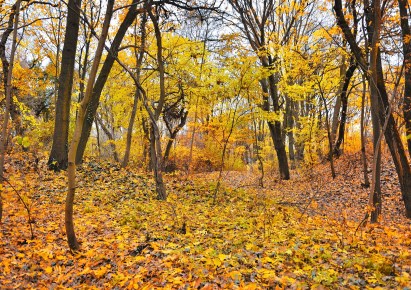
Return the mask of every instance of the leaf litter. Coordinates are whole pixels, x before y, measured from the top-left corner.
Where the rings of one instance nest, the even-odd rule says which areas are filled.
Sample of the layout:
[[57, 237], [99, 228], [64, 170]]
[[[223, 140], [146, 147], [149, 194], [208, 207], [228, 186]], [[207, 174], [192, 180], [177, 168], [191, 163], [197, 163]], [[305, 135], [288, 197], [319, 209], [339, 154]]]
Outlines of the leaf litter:
[[75, 230], [81, 243], [81, 250], [74, 253], [69, 251], [65, 241], [64, 224], [65, 174], [46, 171], [43, 166], [36, 170], [16, 164], [8, 167], [9, 180], [27, 200], [32, 213], [35, 238], [31, 239], [25, 211], [12, 189], [3, 184], [4, 215], [0, 233], [0, 289], [51, 289], [71, 288], [80, 289], [320, 289], [333, 288], [366, 289], [407, 288], [411, 283], [411, 239], [410, 222], [402, 217], [402, 204], [397, 196], [399, 191], [389, 163], [383, 166], [385, 200], [383, 218], [380, 224], [357, 227], [365, 212], [367, 190], [361, 188], [359, 166], [356, 161], [357, 155], [336, 162], [337, 172], [343, 172], [335, 181], [328, 177], [327, 164], [316, 167], [308, 178], [295, 171], [292, 181], [271, 180], [264, 189], [257, 186], [258, 173], [230, 172], [224, 176], [224, 185], [217, 195], [217, 202], [213, 205], [214, 173], [200, 174], [187, 177], [181, 174], [168, 174], [166, 180], [169, 195], [167, 202], [156, 200], [155, 187], [152, 177], [140, 171], [120, 169], [116, 164], [89, 161], [80, 167], [75, 208]]

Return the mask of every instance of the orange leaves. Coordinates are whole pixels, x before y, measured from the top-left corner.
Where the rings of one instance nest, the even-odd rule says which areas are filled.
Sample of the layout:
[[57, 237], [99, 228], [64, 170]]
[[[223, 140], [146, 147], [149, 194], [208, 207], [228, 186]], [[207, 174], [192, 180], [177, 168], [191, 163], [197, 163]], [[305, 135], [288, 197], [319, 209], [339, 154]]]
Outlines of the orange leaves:
[[[154, 199], [154, 185], [148, 177], [123, 170], [98, 169], [84, 164], [81, 173], [83, 182], [79, 183], [76, 225], [82, 244], [81, 251], [74, 254], [67, 251], [61, 212], [64, 202], [62, 191], [65, 185], [54, 173], [45, 172], [36, 197], [32, 195], [36, 237], [32, 240], [22, 240], [24, 235], [10, 229], [21, 227], [24, 215], [10, 192], [4, 194], [7, 209], [0, 235], [0, 288], [9, 288], [15, 285], [25, 288], [46, 288], [52, 285], [65, 288], [178, 289], [262, 289], [311, 288], [315, 289], [369, 287], [394, 288], [410, 284], [409, 270], [411, 266], [409, 250], [410, 243], [409, 226], [370, 226], [355, 233], [357, 223], [351, 221], [354, 209], [346, 207], [343, 220], [336, 219], [328, 209], [327, 215], [316, 215], [324, 209], [324, 201], [307, 192], [307, 185], [291, 181], [283, 182], [268, 189], [249, 187], [245, 190], [233, 189], [226, 185], [217, 205], [210, 206], [212, 185], [205, 181], [210, 175], [200, 175], [187, 182], [176, 175], [168, 176], [166, 181], [173, 184], [167, 204]], [[26, 184], [34, 184], [34, 174], [25, 179], [21, 176], [12, 180], [20, 180], [22, 188]], [[237, 171], [232, 178], [237, 187], [244, 178]], [[318, 185], [318, 191], [332, 188], [325, 181]], [[303, 213], [291, 205], [304, 201]], [[341, 193], [325, 197], [330, 204], [331, 197], [339, 201]], [[181, 233], [182, 223], [186, 223], [186, 233]], [[295, 193], [300, 191], [306, 195], [306, 199]]]

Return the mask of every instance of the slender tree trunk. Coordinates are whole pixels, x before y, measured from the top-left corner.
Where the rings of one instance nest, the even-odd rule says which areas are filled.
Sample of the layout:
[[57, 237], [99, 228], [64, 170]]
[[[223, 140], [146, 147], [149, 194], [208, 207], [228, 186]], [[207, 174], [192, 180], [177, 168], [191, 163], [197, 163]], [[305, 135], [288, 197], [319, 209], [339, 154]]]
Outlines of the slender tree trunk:
[[345, 82], [345, 78], [347, 69], [346, 62], [346, 57], [344, 54], [342, 57], [342, 63], [340, 67], [340, 77], [341, 79], [339, 88], [333, 112], [333, 115], [331, 129], [332, 144], [336, 143], [335, 142], [338, 127], [339, 123], [339, 119], [341, 108], [341, 92], [343, 91], [343, 87]]
[[404, 76], [405, 82], [404, 80], [403, 113], [405, 123], [407, 143], [409, 156], [411, 157], [411, 29], [409, 24], [410, 16], [408, 13], [409, 5], [409, 1], [405, 0], [398, 0], [399, 7], [400, 13], [401, 18], [400, 19], [402, 35], [402, 40], [404, 59], [404, 65], [405, 71]]
[[[22, 2], [17, 0], [11, 8], [9, 18], [7, 22], [7, 26], [4, 31], [1, 37], [0, 44], [0, 57], [2, 64], [3, 72], [2, 77], [3, 75], [3, 81], [4, 91], [6, 95], [7, 89], [7, 81], [10, 63], [6, 55], [6, 45], [9, 37], [14, 31], [16, 12], [17, 4]], [[12, 96], [9, 101], [8, 110], [8, 114], [14, 124], [14, 128], [17, 135], [23, 135], [23, 130], [21, 122], [21, 114], [19, 109], [16, 105]]]
[[101, 153], [100, 135], [100, 131], [98, 121], [97, 123], [97, 119], [95, 119], [96, 136], [97, 141], [97, 145], [99, 156], [100, 158], [102, 154]]
[[331, 172], [331, 173], [333, 180], [336, 176], [334, 165], [334, 163], [332, 151], [332, 141], [331, 130], [329, 122], [329, 113], [326, 100], [322, 93], [321, 94], [321, 98], [324, 104], [325, 111], [326, 115], [325, 122], [326, 124], [327, 134], [329, 146], [329, 157]]
[[368, 176], [368, 169], [366, 153], [366, 144], [365, 127], [364, 129], [365, 121], [365, 110], [366, 88], [366, 80], [363, 74], [363, 88], [361, 106], [360, 130], [361, 140], [361, 150], [363, 169], [364, 181], [363, 186], [367, 188], [370, 186], [370, 182]]
[[[130, 153], [132, 137], [132, 134], [136, 116], [138, 105], [138, 100], [141, 99], [141, 95], [140, 91], [137, 87], [136, 89], [133, 102], [133, 106], [132, 110], [127, 131], [126, 146], [125, 152], [122, 164], [123, 169], [128, 165]], [[141, 36], [141, 41], [138, 53], [135, 49], [136, 65], [136, 80], [140, 81], [141, 66], [145, 50], [146, 32], [147, 13], [144, 13], [142, 19], [140, 26]], [[135, 45], [137, 48], [137, 37], [135, 37]], [[135, 31], [135, 32], [137, 36], [137, 31]]]
[[133, 105], [130, 118], [129, 123], [127, 130], [126, 143], [126, 147], [122, 163], [121, 167], [122, 166], [123, 168], [127, 167], [129, 161], [130, 155], [131, 146], [132, 136], [133, 129], [136, 117], [137, 110], [138, 104], [138, 99], [140, 98], [138, 89], [137, 88], [134, 96]]
[[163, 170], [163, 165], [161, 145], [159, 130], [155, 122], [151, 128], [152, 130], [152, 140], [153, 138], [152, 145], [152, 159], [153, 163], [154, 174], [156, 185], [157, 198], [160, 200], [166, 200], [167, 196], [162, 174]]
[[[14, 4], [14, 9], [15, 13], [13, 19], [14, 22], [12, 26], [13, 31], [12, 46], [10, 54], [9, 66], [7, 71], [5, 91], [6, 93], [6, 105], [3, 123], [2, 134], [0, 140], [0, 183], [3, 183], [4, 166], [6, 150], [6, 146], [8, 137], [8, 127], [9, 113], [12, 95], [12, 78], [14, 62], [15, 54], [17, 47], [17, 34], [19, 19], [21, 0], [19, 0]], [[2, 221], [3, 209], [2, 193], [0, 191], [0, 222]]]
[[113, 12], [114, 0], [108, 0], [102, 31], [98, 43], [87, 83], [85, 94], [83, 99], [79, 106], [78, 117], [76, 121], [76, 125], [68, 156], [68, 189], [65, 206], [65, 225], [69, 248], [76, 251], [79, 247], [79, 244], [76, 238], [73, 219], [73, 210], [76, 185], [76, 153], [78, 149], [82, 129], [86, 116], [86, 109], [91, 99], [98, 68], [102, 55], [104, 49], [104, 45], [108, 34], [108, 31]]
[[74, 69], [79, 29], [81, 0], [69, 0], [68, 5], [67, 20], [65, 36], [62, 54], [60, 75], [58, 82], [58, 95], [56, 104], [55, 123], [53, 137], [53, 143], [48, 162], [49, 168], [55, 170], [66, 169], [68, 165], [68, 139], [69, 131], [70, 111], [71, 97], [74, 75]]
[[289, 158], [291, 162], [293, 167], [295, 166], [294, 163], [295, 159], [294, 144], [294, 135], [293, 131], [294, 125], [293, 114], [294, 106], [294, 102], [291, 98], [287, 97], [286, 98], [286, 114], [285, 118], [286, 122], [286, 133], [288, 137]]
[[341, 152], [340, 148], [342, 143], [344, 139], [345, 131], [345, 127], [347, 118], [348, 102], [348, 88], [352, 77], [357, 67], [357, 64], [354, 57], [352, 55], [350, 59], [350, 64], [348, 69], [345, 74], [344, 83], [341, 91], [340, 98], [342, 106], [341, 109], [341, 115], [339, 128], [338, 133], [338, 137], [335, 143], [333, 150], [333, 155], [339, 156]]

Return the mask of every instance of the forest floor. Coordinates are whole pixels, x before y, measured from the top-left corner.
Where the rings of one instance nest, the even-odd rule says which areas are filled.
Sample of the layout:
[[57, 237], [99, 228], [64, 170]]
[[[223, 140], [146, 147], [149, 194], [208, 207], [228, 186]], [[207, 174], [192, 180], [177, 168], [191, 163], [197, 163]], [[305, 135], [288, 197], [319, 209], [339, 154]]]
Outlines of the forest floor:
[[[346, 155], [336, 161], [337, 178], [332, 179], [326, 162], [304, 172], [294, 170], [290, 181], [281, 181], [273, 177], [275, 173], [266, 173], [264, 189], [258, 186], [258, 172], [229, 172], [223, 174], [224, 182], [213, 203], [216, 173], [195, 174], [188, 178], [183, 174], [170, 174], [166, 176], [168, 198], [167, 202], [156, 200], [153, 178], [139, 171], [120, 169], [117, 165], [88, 161], [79, 168], [77, 193], [75, 201], [75, 228], [82, 248], [77, 252], [68, 251], [64, 227], [64, 202], [66, 191], [66, 174], [46, 171], [43, 157], [38, 164], [28, 152], [11, 157], [6, 173], [9, 183], [0, 188], [4, 202], [3, 220], [0, 226], [0, 289], [60, 289], [65, 288], [88, 289], [305, 289], [367, 289], [408, 288], [411, 284], [411, 222], [404, 218], [404, 212], [395, 172], [391, 162], [384, 158], [382, 179], [384, 198], [382, 221], [378, 224], [359, 226], [366, 212], [369, 189], [363, 189], [360, 157], [359, 153]], [[30, 233], [27, 212], [18, 196], [29, 206], [34, 237]]]

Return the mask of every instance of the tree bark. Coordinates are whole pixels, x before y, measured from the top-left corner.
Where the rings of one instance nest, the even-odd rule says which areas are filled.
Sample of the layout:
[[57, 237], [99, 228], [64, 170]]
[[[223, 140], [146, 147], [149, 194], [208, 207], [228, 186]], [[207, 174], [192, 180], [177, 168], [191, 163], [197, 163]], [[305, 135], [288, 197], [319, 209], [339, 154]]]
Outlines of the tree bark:
[[[13, 7], [14, 11], [12, 26], [13, 31], [12, 46], [10, 54], [9, 66], [8, 67], [5, 86], [6, 98], [6, 105], [3, 123], [2, 134], [0, 140], [0, 183], [3, 183], [4, 179], [3, 177], [4, 171], [4, 165], [5, 159], [6, 147], [8, 136], [8, 124], [10, 107], [11, 103], [12, 93], [12, 77], [14, 62], [15, 54], [17, 47], [17, 34], [19, 18], [20, 10], [21, 0], [18, 0]], [[2, 193], [0, 191], [0, 222], [2, 221], [3, 209]]]
[[400, 13], [400, 21], [402, 34], [403, 56], [404, 67], [405, 71], [404, 76], [404, 84], [403, 109], [404, 123], [405, 121], [406, 134], [408, 149], [409, 156], [411, 157], [411, 31], [409, 23], [410, 17], [408, 13], [409, 5], [407, 0], [398, 0], [399, 7]]
[[364, 181], [363, 186], [366, 188], [370, 187], [370, 182], [368, 176], [368, 169], [366, 153], [366, 144], [365, 127], [364, 129], [365, 121], [365, 110], [366, 88], [366, 80], [364, 76], [363, 77], [363, 88], [361, 104], [361, 114], [360, 123], [361, 145], [361, 150], [363, 169]]
[[70, 111], [71, 97], [74, 75], [74, 70], [77, 44], [79, 31], [80, 13], [81, 0], [68, 0], [68, 10], [65, 37], [63, 47], [60, 73], [58, 83], [58, 95], [56, 105], [55, 122], [52, 147], [48, 162], [49, 169], [56, 170], [66, 169], [68, 165], [68, 139], [69, 131]]
[[339, 97], [341, 101], [341, 115], [338, 133], [338, 137], [333, 148], [333, 155], [339, 156], [341, 152], [340, 148], [342, 143], [344, 139], [345, 131], [345, 127], [347, 118], [348, 102], [348, 88], [352, 77], [357, 67], [357, 64], [354, 57], [352, 55], [350, 59], [350, 64], [348, 69], [345, 74], [344, 83]]
[[[281, 121], [267, 121], [271, 137], [273, 141], [276, 152], [279, 165], [280, 178], [287, 181], [290, 177], [289, 173], [288, 162], [283, 139], [282, 134], [281, 125]], [[277, 101], [277, 112], [274, 107], [274, 112], [279, 113], [278, 103], [278, 99], [276, 95], [277, 89], [274, 77], [273, 75], [271, 79], [267, 79], [260, 81], [261, 87], [262, 87], [264, 103], [263, 104], [263, 111], [270, 112], [269, 104], [268, 95], [275, 96], [271, 98]]]

